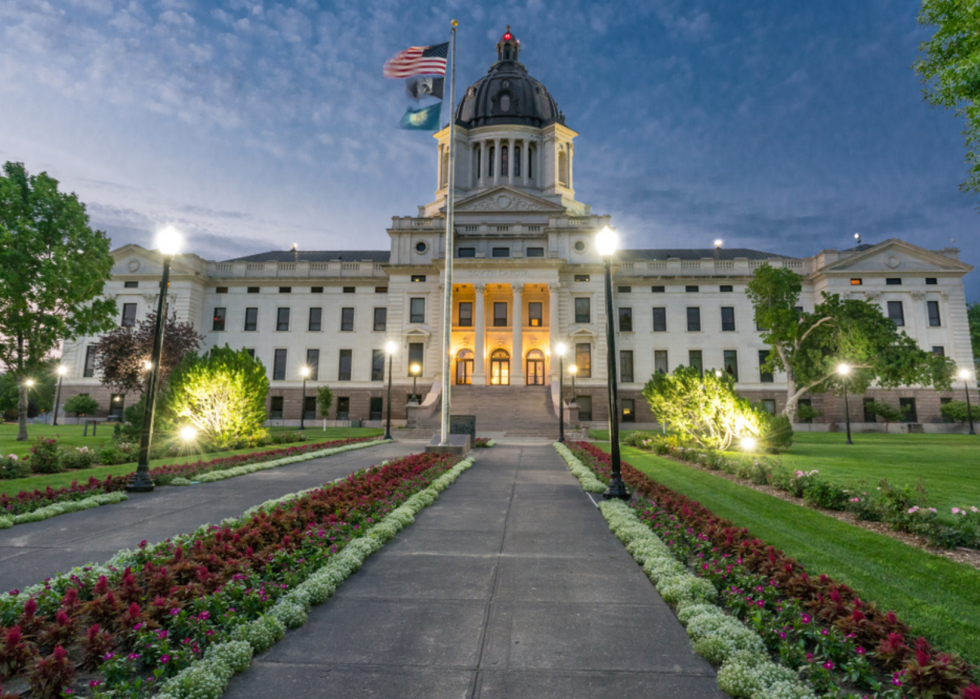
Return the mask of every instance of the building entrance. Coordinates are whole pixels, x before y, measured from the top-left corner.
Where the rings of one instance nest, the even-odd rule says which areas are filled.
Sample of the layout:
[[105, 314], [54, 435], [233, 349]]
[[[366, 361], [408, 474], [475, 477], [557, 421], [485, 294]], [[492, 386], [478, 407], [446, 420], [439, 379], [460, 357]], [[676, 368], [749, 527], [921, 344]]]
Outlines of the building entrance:
[[527, 354], [526, 365], [526, 385], [544, 385], [545, 368], [544, 355], [540, 350], [532, 350]]
[[456, 373], [456, 385], [471, 385], [474, 363], [474, 356], [472, 351], [468, 350], [462, 350], [457, 354]]
[[491, 385], [510, 385], [510, 356], [505, 350], [497, 349], [491, 355]]

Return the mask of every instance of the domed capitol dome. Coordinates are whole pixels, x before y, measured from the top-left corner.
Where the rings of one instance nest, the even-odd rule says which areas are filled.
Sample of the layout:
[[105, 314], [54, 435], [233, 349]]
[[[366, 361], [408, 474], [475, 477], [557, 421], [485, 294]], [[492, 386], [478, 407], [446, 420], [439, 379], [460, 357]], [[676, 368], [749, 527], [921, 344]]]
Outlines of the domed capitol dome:
[[520, 42], [511, 32], [509, 26], [496, 46], [498, 59], [491, 67], [486, 75], [468, 88], [457, 109], [456, 125], [467, 128], [504, 124], [526, 125], [540, 127], [555, 123], [564, 123], [564, 117], [545, 86], [529, 74], [525, 66], [517, 60], [521, 49]]

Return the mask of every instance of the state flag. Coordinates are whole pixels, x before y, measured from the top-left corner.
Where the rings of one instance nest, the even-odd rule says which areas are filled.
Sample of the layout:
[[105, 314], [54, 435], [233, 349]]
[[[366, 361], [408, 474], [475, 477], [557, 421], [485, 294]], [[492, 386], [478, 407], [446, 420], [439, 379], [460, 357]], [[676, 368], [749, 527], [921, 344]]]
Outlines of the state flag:
[[439, 102], [419, 110], [408, 109], [401, 119], [400, 128], [404, 129], [417, 130], [437, 131], [439, 127], [441, 108], [442, 103]]

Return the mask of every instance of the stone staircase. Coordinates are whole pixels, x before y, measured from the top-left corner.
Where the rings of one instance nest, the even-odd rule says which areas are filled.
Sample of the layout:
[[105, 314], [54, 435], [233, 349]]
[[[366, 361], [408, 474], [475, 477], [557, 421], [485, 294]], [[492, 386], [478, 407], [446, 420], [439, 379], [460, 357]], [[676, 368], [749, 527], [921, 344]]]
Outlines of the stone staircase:
[[[451, 391], [451, 414], [456, 415], [475, 415], [478, 436], [488, 433], [503, 434], [510, 437], [538, 437], [550, 439], [557, 438], [558, 426], [549, 388], [545, 386], [459, 386], [453, 385]], [[431, 435], [440, 428], [441, 406], [431, 416], [420, 421], [418, 427], [412, 431]]]

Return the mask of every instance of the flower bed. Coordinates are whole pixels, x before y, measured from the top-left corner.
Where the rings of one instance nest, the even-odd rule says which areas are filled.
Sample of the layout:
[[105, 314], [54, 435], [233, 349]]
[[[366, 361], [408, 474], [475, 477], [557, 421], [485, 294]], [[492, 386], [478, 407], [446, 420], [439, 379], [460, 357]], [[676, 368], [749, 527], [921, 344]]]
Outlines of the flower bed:
[[60, 697], [65, 693], [88, 696], [139, 697], [150, 695], [163, 684], [161, 698], [219, 697], [230, 675], [245, 668], [252, 653], [267, 649], [289, 628], [304, 624], [310, 605], [324, 602], [361, 561], [412, 520], [412, 514], [431, 502], [472, 461], [457, 463], [459, 457], [419, 454], [355, 473], [333, 484], [276, 500], [246, 512], [242, 517], [155, 545], [121, 552], [105, 565], [82, 567], [24, 591], [0, 595], [0, 677], [14, 693], [30, 689], [32, 699]]
[[[980, 699], [980, 689], [971, 681], [977, 670], [955, 656], [936, 650], [924, 639], [909, 639], [909, 629], [892, 613], [879, 610], [874, 603], [860, 599], [854, 591], [824, 575], [812, 579], [799, 563], [712, 513], [697, 502], [660, 485], [623, 462], [623, 477], [638, 495], [630, 507], [631, 515], [662, 540], [671, 554], [670, 564], [645, 570], [653, 579], [683, 563], [695, 572], [692, 581], [680, 582], [676, 592], [658, 587], [667, 602], [696, 602], [717, 597], [725, 608], [758, 636], [766, 651], [786, 666], [800, 671], [813, 689], [823, 695], [841, 696], [842, 688], [885, 697], [951, 696]], [[753, 672], [744, 657], [732, 654], [747, 650], [724, 641], [725, 633], [714, 641], [699, 641], [700, 626], [689, 627], [697, 651], [714, 663], [735, 659], [742, 667], [718, 678], [728, 683], [722, 688], [736, 696], [757, 696], [730, 682], [731, 675], [748, 676]], [[611, 471], [610, 455], [587, 443], [573, 443], [569, 452], [576, 468], [591, 470], [600, 481], [607, 481]], [[718, 620], [702, 623], [711, 626], [730, 622]], [[710, 592], [702, 585], [710, 581]]]
[[730, 459], [720, 453], [683, 444], [673, 437], [630, 435], [629, 445], [713, 470], [719, 470], [758, 485], [769, 485], [804, 500], [807, 505], [835, 511], [849, 511], [863, 521], [883, 521], [896, 530], [922, 536], [932, 545], [941, 548], [963, 547], [980, 549], [980, 508], [974, 506], [952, 507], [949, 517], [942, 518], [935, 508], [928, 507], [927, 497], [921, 486], [898, 488], [882, 479], [875, 488], [847, 488], [834, 481], [820, 476], [818, 471], [791, 471], [783, 467], [778, 458], [761, 456], [742, 460]]
[[[247, 465], [265, 463], [266, 467], [274, 467], [271, 462], [277, 466], [326, 455], [348, 447], [355, 448], [380, 444], [381, 440], [369, 437], [332, 441], [220, 458], [207, 461], [200, 460], [179, 465], [163, 466], [149, 470], [155, 485], [167, 485], [179, 478], [187, 480], [224, 471], [232, 472]], [[70, 486], [59, 489], [48, 487], [44, 490], [22, 491], [13, 497], [0, 493], [0, 519], [13, 518], [53, 505], [87, 499], [99, 494], [117, 492], [124, 489], [132, 474], [122, 476], [109, 476], [102, 480], [92, 477], [84, 485], [74, 481]]]

